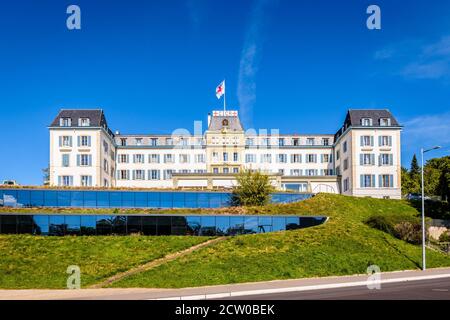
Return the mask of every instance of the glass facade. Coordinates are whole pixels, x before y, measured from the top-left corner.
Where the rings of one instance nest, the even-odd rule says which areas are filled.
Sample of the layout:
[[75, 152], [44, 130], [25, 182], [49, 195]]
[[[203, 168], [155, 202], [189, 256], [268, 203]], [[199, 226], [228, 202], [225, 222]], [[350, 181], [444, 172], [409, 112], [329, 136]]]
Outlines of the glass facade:
[[[67, 207], [90, 208], [213, 208], [230, 206], [230, 193], [222, 192], [212, 192], [148, 191], [99, 191], [77, 190], [46, 190], [32, 189], [28, 190], [22, 189], [0, 189], [0, 206], [23, 207]], [[274, 193], [272, 196], [272, 203], [286, 203], [304, 200], [311, 197], [311, 194], [288, 193]]]
[[17, 215], [5, 214], [0, 216], [0, 234], [27, 234], [57, 236], [72, 235], [127, 235], [132, 234], [155, 235], [183, 235], [206, 236], [229, 236], [243, 234], [265, 233], [275, 231], [292, 230], [315, 226], [325, 222], [327, 217], [271, 216], [256, 216], [204, 215], [200, 216], [182, 215], [65, 215], [39, 214], [35, 215], [25, 214]]

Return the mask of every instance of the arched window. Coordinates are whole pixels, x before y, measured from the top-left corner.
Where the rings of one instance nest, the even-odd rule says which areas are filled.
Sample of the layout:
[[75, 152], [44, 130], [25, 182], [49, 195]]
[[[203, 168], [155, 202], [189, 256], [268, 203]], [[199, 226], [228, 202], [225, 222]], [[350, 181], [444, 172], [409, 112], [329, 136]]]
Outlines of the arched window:
[[224, 119], [222, 122], [222, 126], [225, 127], [227, 127], [229, 123], [227, 119]]

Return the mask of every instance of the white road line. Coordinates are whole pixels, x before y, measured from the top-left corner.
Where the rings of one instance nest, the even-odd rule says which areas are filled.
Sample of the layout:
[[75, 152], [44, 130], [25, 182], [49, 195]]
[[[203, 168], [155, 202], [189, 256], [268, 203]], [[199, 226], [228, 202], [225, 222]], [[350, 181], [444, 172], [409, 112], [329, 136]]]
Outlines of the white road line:
[[406, 282], [413, 281], [428, 280], [446, 278], [450, 278], [450, 274], [442, 274], [438, 275], [434, 275], [410, 277], [406, 277], [380, 280], [376, 281], [361, 281], [342, 283], [336, 283], [319, 285], [301, 286], [280, 288], [268, 289], [262, 289], [242, 291], [229, 292], [210, 294], [183, 296], [168, 297], [164, 298], [148, 299], [149, 300], [197, 300], [212, 299], [228, 297], [232, 297], [256, 295], [273, 294], [280, 293], [297, 292], [319, 290], [327, 289], [351, 287], [381, 284]]

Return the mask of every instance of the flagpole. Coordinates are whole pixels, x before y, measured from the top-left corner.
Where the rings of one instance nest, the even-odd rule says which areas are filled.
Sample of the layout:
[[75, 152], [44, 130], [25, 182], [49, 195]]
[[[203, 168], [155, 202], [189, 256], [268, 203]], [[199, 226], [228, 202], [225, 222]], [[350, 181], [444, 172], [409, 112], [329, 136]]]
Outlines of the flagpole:
[[224, 113], [226, 110], [226, 91], [225, 80], [223, 81], [224, 85], [224, 100], [223, 98], [224, 102]]

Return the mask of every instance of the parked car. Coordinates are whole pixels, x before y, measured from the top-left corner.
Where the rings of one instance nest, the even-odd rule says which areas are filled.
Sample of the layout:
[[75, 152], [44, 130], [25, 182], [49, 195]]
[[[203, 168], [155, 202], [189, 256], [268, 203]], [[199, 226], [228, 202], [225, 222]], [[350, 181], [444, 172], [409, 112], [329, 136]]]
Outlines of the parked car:
[[3, 180], [2, 185], [15, 186], [19, 185], [18, 184], [15, 180]]
[[[421, 200], [422, 198], [421, 194], [417, 193], [410, 193], [406, 195], [406, 199], [409, 200]], [[430, 200], [431, 198], [427, 196], [425, 196], [424, 199], [426, 200]]]

